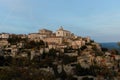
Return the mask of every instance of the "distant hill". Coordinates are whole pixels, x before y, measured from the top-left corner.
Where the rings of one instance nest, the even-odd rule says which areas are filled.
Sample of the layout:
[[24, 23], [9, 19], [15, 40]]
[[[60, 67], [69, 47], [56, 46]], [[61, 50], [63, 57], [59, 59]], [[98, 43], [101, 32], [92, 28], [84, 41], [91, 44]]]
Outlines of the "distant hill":
[[100, 43], [101, 47], [107, 48], [110, 49], [119, 49], [120, 51], [120, 48], [117, 43], [118, 42], [111, 42], [107, 43]]

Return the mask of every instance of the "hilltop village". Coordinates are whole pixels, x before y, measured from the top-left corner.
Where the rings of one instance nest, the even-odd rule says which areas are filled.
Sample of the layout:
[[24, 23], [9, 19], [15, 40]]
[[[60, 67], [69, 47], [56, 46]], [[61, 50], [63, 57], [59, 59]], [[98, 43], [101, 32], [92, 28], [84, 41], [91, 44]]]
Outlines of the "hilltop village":
[[52, 30], [42, 29], [37, 32], [39, 33], [29, 33], [28, 35], [24, 34], [17, 34], [1, 33], [0, 36], [0, 80], [120, 80], [120, 56], [118, 51], [116, 50], [109, 50], [105, 48], [103, 48], [97, 43], [90, 39], [90, 37], [83, 37], [74, 35], [74, 34], [67, 30], [64, 30], [62, 26], [55, 32], [51, 31]]

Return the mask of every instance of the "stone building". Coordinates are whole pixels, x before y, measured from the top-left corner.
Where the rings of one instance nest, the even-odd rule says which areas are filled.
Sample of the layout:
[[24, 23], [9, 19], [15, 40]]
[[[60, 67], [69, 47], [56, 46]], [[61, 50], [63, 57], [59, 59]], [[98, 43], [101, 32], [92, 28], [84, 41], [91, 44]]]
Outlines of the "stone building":
[[29, 35], [28, 33], [28, 38], [31, 40], [37, 41], [42, 40], [47, 37], [47, 35], [38, 33], [30, 33]]
[[40, 29], [38, 33], [32, 33], [28, 34], [28, 38], [31, 40], [37, 41], [42, 40], [45, 38], [49, 37], [53, 34], [52, 31], [46, 29], [42, 29], [41, 31]]
[[0, 39], [0, 46], [4, 46], [8, 45], [8, 41], [6, 39], [2, 39], [1, 41]]
[[44, 29], [43, 29], [39, 30], [40, 35], [41, 34], [44, 34], [48, 36], [52, 35], [54, 33], [50, 30]]
[[0, 38], [4, 39], [8, 39], [10, 36], [10, 34], [6, 33], [1, 33], [0, 36]]
[[48, 37], [43, 40], [48, 43], [58, 44], [62, 44], [63, 42], [63, 38], [61, 37]]
[[62, 26], [61, 27], [60, 29], [56, 31], [56, 36], [69, 38], [73, 35], [72, 34], [70, 31], [64, 30]]

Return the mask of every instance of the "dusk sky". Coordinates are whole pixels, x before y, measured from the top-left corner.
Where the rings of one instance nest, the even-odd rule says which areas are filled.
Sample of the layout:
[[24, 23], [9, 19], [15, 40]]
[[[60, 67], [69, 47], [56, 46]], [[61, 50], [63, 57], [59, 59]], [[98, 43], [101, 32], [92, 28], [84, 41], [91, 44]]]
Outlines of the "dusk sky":
[[63, 28], [70, 31], [77, 35], [82, 36], [84, 37], [89, 36], [94, 40], [97, 42], [116, 42], [120, 41], [120, 0], [0, 0], [0, 33], [4, 32], [9, 33], [26, 34], [36, 32], [40, 29], [41, 29], [45, 28], [50, 30], [55, 31], [61, 26], [65, 27]]

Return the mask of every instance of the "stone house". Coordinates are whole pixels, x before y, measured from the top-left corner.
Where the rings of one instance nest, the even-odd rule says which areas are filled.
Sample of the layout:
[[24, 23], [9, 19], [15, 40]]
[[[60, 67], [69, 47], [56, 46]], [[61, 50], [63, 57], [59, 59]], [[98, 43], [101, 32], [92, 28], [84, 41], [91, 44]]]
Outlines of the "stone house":
[[70, 31], [64, 30], [62, 26], [61, 27], [60, 29], [56, 31], [56, 36], [69, 38], [72, 37], [72, 33]]
[[0, 36], [0, 38], [4, 39], [8, 39], [10, 36], [10, 34], [6, 33], [1, 33]]
[[44, 41], [48, 43], [57, 44], [62, 44], [63, 42], [63, 38], [61, 37], [48, 37], [43, 40]]
[[5, 39], [1, 39], [0, 41], [0, 45], [1, 47], [4, 46], [8, 45], [8, 41]]

